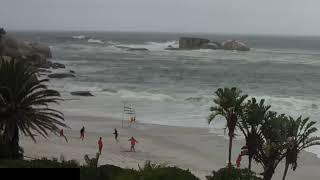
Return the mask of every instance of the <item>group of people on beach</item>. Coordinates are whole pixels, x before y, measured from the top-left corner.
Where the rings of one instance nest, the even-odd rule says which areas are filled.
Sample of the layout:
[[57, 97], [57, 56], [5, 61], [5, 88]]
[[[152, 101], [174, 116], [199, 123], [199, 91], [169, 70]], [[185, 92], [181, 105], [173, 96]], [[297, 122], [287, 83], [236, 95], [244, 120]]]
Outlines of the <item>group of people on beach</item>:
[[[130, 141], [131, 146], [130, 151], [131, 152], [135, 152], [135, 146], [137, 142], [138, 144], [138, 142], [133, 136], [127, 141]], [[101, 155], [102, 149], [103, 151], [103, 146], [104, 146], [102, 137], [99, 137], [98, 144], [98, 150]], [[85, 127], [83, 126], [80, 130], [80, 139], [83, 141], [85, 137]], [[114, 133], [113, 133], [115, 140], [118, 143], [119, 142], [118, 137], [119, 136], [118, 131], [115, 127], [114, 129]], [[67, 138], [64, 134], [64, 130], [62, 128], [60, 131], [60, 136], [65, 138], [66, 142], [68, 142]]]
[[[137, 142], [138, 144], [138, 142], [133, 136], [127, 141], [130, 141], [131, 146], [130, 151], [131, 153], [132, 151], [135, 152], [135, 146]], [[102, 137], [100, 137], [98, 143], [98, 147], [100, 155], [101, 154], [103, 147], [103, 142]], [[115, 140], [118, 144], [119, 141], [118, 138], [118, 132], [116, 128], [114, 130], [114, 134], [113, 132]]]

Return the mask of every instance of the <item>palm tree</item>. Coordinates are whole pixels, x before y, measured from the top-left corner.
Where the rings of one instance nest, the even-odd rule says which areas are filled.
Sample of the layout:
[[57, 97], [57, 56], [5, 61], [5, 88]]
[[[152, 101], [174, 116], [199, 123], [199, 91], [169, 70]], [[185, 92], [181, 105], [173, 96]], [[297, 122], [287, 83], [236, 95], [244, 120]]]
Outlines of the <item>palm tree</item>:
[[7, 146], [8, 153], [2, 156], [13, 159], [22, 157], [20, 146], [19, 148], [19, 130], [25, 135], [30, 136], [35, 141], [35, 132], [41, 135], [46, 138], [49, 134], [48, 132], [58, 133], [59, 126], [66, 127], [62, 113], [47, 106], [51, 103], [58, 103], [60, 95], [57, 91], [49, 89], [45, 84], [49, 79], [38, 80], [36, 76], [37, 71], [22, 61], [13, 60], [7, 61], [0, 61], [0, 126], [2, 130], [1, 134], [2, 140], [1, 144]]
[[227, 123], [226, 124], [226, 128], [228, 129], [229, 143], [228, 166], [229, 167], [231, 167], [231, 161], [232, 145], [232, 141], [234, 137], [234, 132], [239, 118], [241, 117], [244, 106], [243, 102], [247, 97], [249, 95], [242, 95], [240, 90], [235, 87], [230, 88], [223, 88], [225, 89], [220, 88], [215, 92], [217, 96], [214, 100], [213, 100], [216, 105], [210, 108], [211, 113], [208, 118], [208, 123], [210, 124], [214, 118], [218, 115], [222, 116], [226, 119]]
[[283, 180], [285, 180], [289, 166], [290, 165], [291, 165], [294, 172], [297, 166], [297, 162], [299, 153], [304, 149], [315, 145], [320, 145], [320, 137], [314, 136], [311, 135], [316, 132], [318, 128], [314, 127], [315, 123], [317, 123], [313, 121], [309, 122], [309, 118], [302, 119], [300, 115], [296, 120], [289, 116], [289, 119], [287, 129], [287, 143], [285, 157], [285, 168], [283, 178]]
[[261, 136], [262, 132], [260, 128], [262, 124], [266, 117], [268, 110], [272, 107], [269, 105], [264, 105], [265, 100], [263, 98], [258, 104], [256, 99], [252, 98], [250, 101], [249, 99], [247, 103], [242, 117], [238, 123], [238, 125], [237, 125], [242, 132], [245, 137], [247, 150], [248, 159], [249, 159], [248, 169], [251, 170], [252, 158], [253, 160], [254, 156], [258, 153], [258, 148], [262, 141]]
[[261, 131], [257, 154], [254, 155], [254, 160], [262, 165], [264, 170], [263, 175], [263, 180], [271, 180], [272, 177], [276, 168], [283, 158], [284, 158], [286, 141], [287, 141], [286, 136], [286, 126], [288, 119], [284, 114], [277, 115], [277, 112], [268, 111], [266, 117], [263, 121], [260, 128]]

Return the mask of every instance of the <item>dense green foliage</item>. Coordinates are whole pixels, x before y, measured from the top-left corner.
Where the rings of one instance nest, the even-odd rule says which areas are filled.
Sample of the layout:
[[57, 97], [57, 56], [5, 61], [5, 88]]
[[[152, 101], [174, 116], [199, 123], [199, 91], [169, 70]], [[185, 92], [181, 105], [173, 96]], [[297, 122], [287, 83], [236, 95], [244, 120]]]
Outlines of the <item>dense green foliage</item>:
[[262, 178], [258, 177], [256, 174], [251, 171], [247, 169], [239, 169], [232, 167], [230, 168], [221, 168], [220, 170], [211, 172], [214, 175], [210, 176], [206, 176], [207, 180], [262, 180]]
[[0, 138], [0, 146], [2, 150], [0, 157], [4, 158], [17, 159], [21, 158], [23, 152], [19, 146], [19, 132], [22, 132], [24, 135], [29, 136], [35, 141], [35, 133], [47, 137], [50, 132], [57, 134], [59, 127], [65, 127], [66, 125], [62, 121], [64, 120], [62, 112], [49, 108], [49, 104], [54, 103], [58, 103], [61, 99], [58, 91], [49, 89], [46, 84], [49, 80], [47, 79], [38, 80], [37, 75], [37, 70], [28, 65], [23, 61], [18, 61], [14, 59], [9, 61], [0, 60]]
[[144, 167], [138, 170], [128, 169], [124, 169], [111, 165], [107, 165], [101, 166], [97, 168], [91, 167], [81, 167], [80, 176], [80, 180], [172, 180], [200, 180], [192, 174], [188, 170], [184, 170], [176, 167], [169, 167], [161, 165], [158, 165], [147, 162]]
[[0, 167], [3, 168], [79, 168], [79, 163], [73, 160], [70, 161], [58, 162], [57, 159], [50, 160], [45, 158], [41, 158], [43, 159], [29, 160], [31, 161], [23, 160], [7, 160], [1, 159], [0, 162]]
[[[290, 116], [272, 111], [268, 110], [272, 107], [264, 104], [264, 98], [259, 102], [254, 98], [245, 102], [247, 95], [240, 95], [241, 91], [236, 88], [219, 88], [216, 92], [216, 96], [214, 100], [214, 106], [210, 107], [209, 124], [218, 114], [226, 119], [229, 138], [229, 152], [228, 167], [232, 169], [230, 162], [231, 157], [232, 139], [234, 135], [234, 131], [237, 127], [241, 131], [246, 140], [245, 149], [241, 154], [249, 157], [248, 169], [250, 170], [252, 160], [253, 160], [263, 167], [263, 180], [271, 180], [276, 168], [284, 158], [286, 162], [283, 180], [285, 179], [290, 164], [293, 170], [296, 170], [299, 153], [304, 149], [311, 146], [320, 145], [320, 137], [314, 136], [314, 134], [318, 129], [314, 126], [316, 122], [309, 122], [309, 118], [302, 119], [301, 116], [299, 118], [295, 119]], [[226, 170], [221, 173], [221, 178], [232, 176], [235, 171], [229, 171]], [[218, 173], [214, 175], [218, 177]]]
[[309, 118], [302, 119], [302, 117], [301, 116], [296, 119], [295, 119], [290, 116], [289, 116], [287, 121], [286, 127], [287, 125], [286, 137], [288, 137], [285, 148], [286, 153], [285, 154], [285, 169], [283, 177], [283, 180], [285, 180], [289, 165], [291, 165], [293, 171], [295, 171], [298, 165], [298, 156], [301, 151], [306, 148], [316, 145], [320, 145], [320, 137], [315, 136], [311, 136], [318, 130], [314, 126], [316, 122], [312, 121], [309, 121]]
[[26, 161], [28, 160], [0, 160], [0, 168], [80, 168], [80, 179], [83, 180], [200, 180], [193, 175], [190, 171], [181, 169], [176, 167], [169, 167], [161, 165], [157, 165], [147, 162], [144, 167], [137, 170], [130, 169], [126, 169], [111, 165], [103, 165], [98, 167], [94, 167], [86, 165], [81, 167], [77, 162], [73, 160], [69, 161], [58, 162], [57, 159], [50, 160], [43, 158], [44, 159]]

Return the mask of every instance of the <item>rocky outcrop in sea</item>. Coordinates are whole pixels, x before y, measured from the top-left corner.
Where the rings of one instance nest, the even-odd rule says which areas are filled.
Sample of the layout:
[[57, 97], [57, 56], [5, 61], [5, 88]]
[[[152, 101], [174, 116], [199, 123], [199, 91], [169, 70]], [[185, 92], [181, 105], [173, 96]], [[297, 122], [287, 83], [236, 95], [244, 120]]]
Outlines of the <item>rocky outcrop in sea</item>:
[[213, 41], [211, 41], [208, 39], [199, 38], [191, 37], [181, 37], [179, 40], [179, 46], [178, 48], [170, 46], [167, 47], [166, 50], [187, 50], [206, 49], [219, 49], [228, 50], [245, 51], [249, 51], [250, 49], [246, 44], [240, 41], [236, 40], [230, 40], [224, 41], [221, 43]]
[[25, 61], [29, 63], [33, 66], [39, 68], [47, 68], [45, 69], [52, 68], [56, 69], [59, 68], [65, 68], [65, 65], [64, 65], [60, 63], [53, 63], [48, 59], [52, 58], [52, 54], [49, 46], [45, 44], [37, 42], [29, 42], [20, 40], [8, 34], [2, 29], [1, 33], [0, 46], [0, 55], [5, 59], [15, 58], [16, 59]]

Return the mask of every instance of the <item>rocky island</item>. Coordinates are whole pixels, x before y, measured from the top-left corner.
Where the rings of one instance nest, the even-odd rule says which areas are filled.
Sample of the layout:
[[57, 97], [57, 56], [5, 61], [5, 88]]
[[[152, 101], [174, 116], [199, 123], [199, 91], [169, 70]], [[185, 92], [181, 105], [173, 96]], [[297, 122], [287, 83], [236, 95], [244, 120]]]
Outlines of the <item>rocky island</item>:
[[249, 51], [250, 49], [246, 44], [240, 41], [236, 40], [227, 40], [220, 43], [219, 42], [211, 41], [208, 39], [199, 38], [189, 37], [180, 37], [179, 42], [179, 48], [177, 48], [170, 46], [167, 47], [166, 50], [187, 50], [206, 49], [219, 49], [228, 50], [245, 51]]

